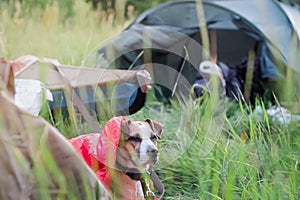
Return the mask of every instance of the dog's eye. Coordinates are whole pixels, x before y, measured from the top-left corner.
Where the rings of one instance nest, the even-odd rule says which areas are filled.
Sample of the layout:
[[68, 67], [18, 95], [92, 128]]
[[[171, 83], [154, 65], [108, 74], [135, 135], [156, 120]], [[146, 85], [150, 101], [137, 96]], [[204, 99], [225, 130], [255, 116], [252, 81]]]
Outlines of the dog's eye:
[[136, 137], [132, 136], [128, 138], [129, 141], [138, 142], [142, 141], [141, 140], [141, 138], [140, 137]]
[[153, 135], [149, 138], [153, 141], [157, 141], [158, 137], [155, 135]]

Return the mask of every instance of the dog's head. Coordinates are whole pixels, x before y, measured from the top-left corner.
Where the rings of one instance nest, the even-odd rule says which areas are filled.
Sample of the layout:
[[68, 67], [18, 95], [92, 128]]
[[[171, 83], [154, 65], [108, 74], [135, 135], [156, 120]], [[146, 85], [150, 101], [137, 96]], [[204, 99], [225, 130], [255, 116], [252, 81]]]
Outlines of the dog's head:
[[151, 166], [153, 166], [158, 161], [158, 157], [157, 140], [161, 138], [162, 130], [163, 126], [159, 123], [151, 120], [152, 119], [146, 119], [144, 122], [138, 121], [125, 120], [121, 122], [121, 133], [119, 147], [117, 151], [117, 162], [126, 168], [129, 169], [147, 170]]

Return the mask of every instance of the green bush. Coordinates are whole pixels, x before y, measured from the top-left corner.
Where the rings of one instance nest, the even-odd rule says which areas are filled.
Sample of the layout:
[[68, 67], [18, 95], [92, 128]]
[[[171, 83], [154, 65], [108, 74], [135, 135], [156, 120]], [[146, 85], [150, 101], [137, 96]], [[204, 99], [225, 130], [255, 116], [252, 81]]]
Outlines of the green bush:
[[[56, 6], [59, 8], [60, 16], [61, 19], [64, 20], [72, 16], [74, 12], [74, 7], [73, 9], [74, 1], [75, 0], [6, 0], [6, 3], [10, 6], [13, 11], [16, 11], [18, 5], [16, 4], [21, 4], [22, 17], [28, 16], [32, 17], [36, 17], [40, 16], [44, 13], [48, 6]], [[39, 11], [38, 13], [36, 12]]]

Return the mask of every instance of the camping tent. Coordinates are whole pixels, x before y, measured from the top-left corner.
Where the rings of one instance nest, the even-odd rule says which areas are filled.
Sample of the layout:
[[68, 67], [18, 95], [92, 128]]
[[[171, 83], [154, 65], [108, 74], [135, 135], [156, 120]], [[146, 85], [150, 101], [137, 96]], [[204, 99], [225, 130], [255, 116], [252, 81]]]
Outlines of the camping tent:
[[[203, 41], [199, 29], [199, 24], [196, 1], [179, 1], [162, 4], [146, 11], [137, 17], [131, 25], [118, 36], [98, 49], [98, 57], [107, 59], [109, 67], [125, 69], [143, 68], [143, 63], [152, 62], [154, 77], [154, 82], [162, 85], [168, 89], [162, 92], [164, 96], [169, 97], [176, 92], [184, 95], [184, 90], [195, 81], [199, 63], [205, 59], [203, 55], [214, 53], [218, 60], [233, 68], [241, 63], [244, 57], [248, 57], [250, 51], [254, 51], [259, 69], [259, 80], [263, 81], [277, 78], [283, 75], [287, 66], [299, 72], [300, 54], [300, 39], [299, 24], [296, 23], [300, 16], [299, 10], [272, 0], [213, 0], [207, 1], [203, 0], [203, 9], [210, 42], [215, 45], [215, 52], [202, 49], [201, 45]], [[147, 49], [151, 49], [150, 53], [146, 53]], [[111, 54], [113, 48], [115, 53]]]

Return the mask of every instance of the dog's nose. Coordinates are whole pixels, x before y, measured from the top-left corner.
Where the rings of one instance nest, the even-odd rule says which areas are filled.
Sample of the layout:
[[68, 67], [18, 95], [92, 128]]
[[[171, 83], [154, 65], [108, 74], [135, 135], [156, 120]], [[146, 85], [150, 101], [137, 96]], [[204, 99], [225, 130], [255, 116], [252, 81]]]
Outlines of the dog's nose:
[[147, 150], [147, 153], [154, 153], [152, 154], [158, 153], [158, 152], [157, 148], [153, 147], [149, 147]]

